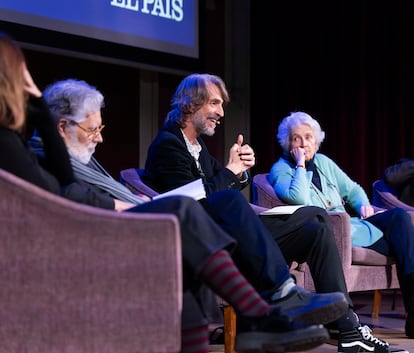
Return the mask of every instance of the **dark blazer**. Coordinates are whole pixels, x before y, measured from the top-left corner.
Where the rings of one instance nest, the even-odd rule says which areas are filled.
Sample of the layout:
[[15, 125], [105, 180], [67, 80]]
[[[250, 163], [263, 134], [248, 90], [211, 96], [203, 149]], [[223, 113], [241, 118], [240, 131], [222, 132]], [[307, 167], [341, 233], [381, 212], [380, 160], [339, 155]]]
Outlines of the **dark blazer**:
[[398, 193], [399, 200], [409, 205], [414, 206], [414, 159], [402, 158], [395, 164], [385, 169], [383, 174], [383, 178], [387, 184], [396, 189]]
[[188, 150], [180, 128], [178, 123], [166, 122], [161, 128], [157, 135], [149, 147], [145, 166], [145, 170], [142, 176], [143, 181], [148, 185], [159, 192], [164, 192], [193, 181], [201, 177], [205, 186], [207, 195], [217, 191], [228, 189], [233, 189], [240, 190], [248, 183], [242, 183], [236, 175], [228, 169], [222, 166], [214, 157], [210, 155], [205, 144], [201, 137], [197, 138], [202, 148], [199, 159], [201, 170], [198, 169], [195, 160]]

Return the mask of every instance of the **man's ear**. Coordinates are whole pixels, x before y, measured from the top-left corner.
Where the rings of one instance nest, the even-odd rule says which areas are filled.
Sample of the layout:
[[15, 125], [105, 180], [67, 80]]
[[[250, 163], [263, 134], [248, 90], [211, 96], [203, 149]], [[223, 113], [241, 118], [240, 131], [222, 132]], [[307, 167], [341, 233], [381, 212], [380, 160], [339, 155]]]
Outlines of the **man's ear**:
[[67, 124], [67, 120], [63, 119], [59, 119], [57, 126], [58, 132], [62, 138], [65, 137], [65, 131]]

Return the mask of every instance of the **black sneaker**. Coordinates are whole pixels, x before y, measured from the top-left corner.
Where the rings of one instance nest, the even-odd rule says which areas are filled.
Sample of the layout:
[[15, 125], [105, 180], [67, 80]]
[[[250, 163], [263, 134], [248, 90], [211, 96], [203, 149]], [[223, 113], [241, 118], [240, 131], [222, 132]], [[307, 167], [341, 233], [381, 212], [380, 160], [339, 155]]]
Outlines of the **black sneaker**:
[[286, 318], [280, 316], [278, 310], [272, 310], [260, 317], [249, 317], [241, 315], [237, 315], [237, 330], [235, 350], [239, 353], [247, 353], [270, 352], [276, 353], [290, 351], [288, 352], [302, 351], [316, 347], [326, 342], [329, 337], [327, 330], [321, 325], [306, 326], [286, 320]]
[[272, 301], [271, 304], [272, 308], [276, 308], [280, 313], [280, 315], [284, 316], [289, 320], [311, 325], [312, 324], [326, 324], [336, 320], [344, 314], [348, 309], [349, 305], [343, 293], [341, 292], [323, 293], [314, 293], [306, 290], [298, 286], [295, 286], [288, 295], [276, 301]]
[[364, 325], [365, 326], [360, 326], [350, 331], [342, 332], [339, 334], [338, 345], [338, 353], [363, 353], [367, 352], [372, 353], [410, 353], [404, 349], [390, 349], [388, 342], [377, 338], [372, 335], [371, 330], [368, 326]]

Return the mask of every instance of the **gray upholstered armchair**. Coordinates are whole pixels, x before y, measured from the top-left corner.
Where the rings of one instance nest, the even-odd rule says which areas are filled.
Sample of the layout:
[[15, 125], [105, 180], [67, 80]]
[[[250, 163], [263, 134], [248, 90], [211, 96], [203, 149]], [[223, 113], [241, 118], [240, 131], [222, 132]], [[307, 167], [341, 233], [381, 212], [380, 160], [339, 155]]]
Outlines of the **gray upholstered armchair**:
[[[399, 284], [396, 272], [396, 267], [392, 258], [386, 257], [372, 250], [360, 247], [353, 247], [351, 241], [349, 215], [345, 213], [329, 212], [333, 226], [335, 238], [342, 261], [347, 287], [350, 292], [375, 290], [375, 292], [372, 316], [378, 317], [380, 302], [380, 294], [377, 290], [388, 289], [399, 289]], [[258, 174], [253, 177], [252, 186], [253, 203], [264, 207], [271, 208], [276, 206], [285, 204], [277, 196], [268, 180], [268, 173], [264, 174]], [[300, 264], [297, 270], [303, 272], [304, 278], [303, 287], [309, 290], [314, 290], [314, 284], [307, 264]]]
[[0, 337], [1, 351], [9, 353], [35, 352], [60, 353], [105, 353], [154, 352], [175, 353], [180, 351], [181, 344], [182, 275], [181, 262], [181, 245], [178, 221], [174, 215], [121, 213], [78, 204], [59, 197], [35, 186], [0, 169]]

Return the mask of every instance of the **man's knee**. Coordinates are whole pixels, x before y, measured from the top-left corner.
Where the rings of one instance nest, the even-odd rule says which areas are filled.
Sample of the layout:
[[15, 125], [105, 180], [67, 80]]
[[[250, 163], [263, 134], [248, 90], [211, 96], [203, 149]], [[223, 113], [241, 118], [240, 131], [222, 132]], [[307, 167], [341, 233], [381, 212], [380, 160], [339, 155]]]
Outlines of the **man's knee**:
[[320, 216], [316, 216], [309, 219], [305, 226], [307, 230], [308, 235], [313, 237], [315, 241], [319, 244], [324, 244], [328, 246], [336, 246], [335, 240], [334, 240], [332, 228], [328, 221], [321, 221]]

